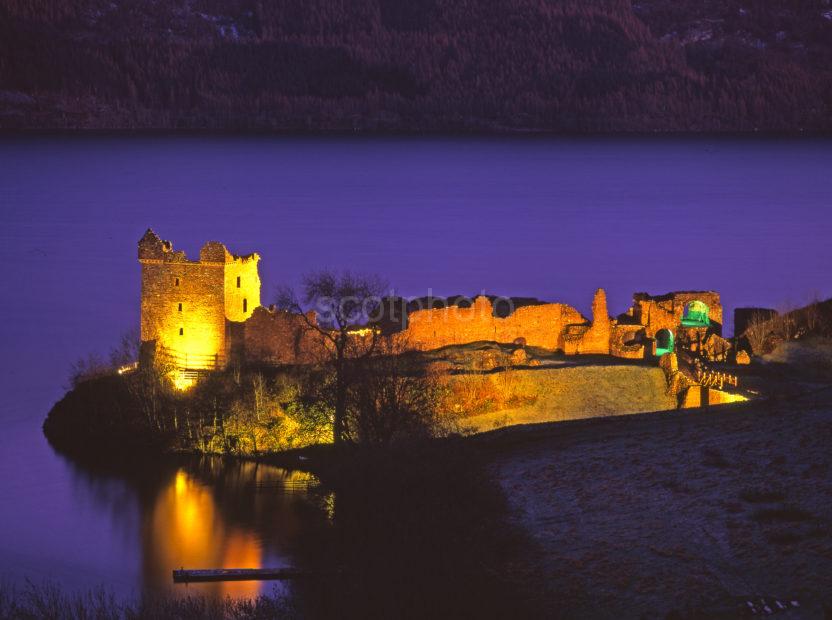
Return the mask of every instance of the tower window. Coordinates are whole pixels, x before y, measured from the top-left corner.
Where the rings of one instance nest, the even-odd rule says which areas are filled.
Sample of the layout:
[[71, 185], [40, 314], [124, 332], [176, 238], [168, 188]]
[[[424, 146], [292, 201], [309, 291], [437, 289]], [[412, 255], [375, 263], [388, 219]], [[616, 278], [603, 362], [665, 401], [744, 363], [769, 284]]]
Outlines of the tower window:
[[247, 299], [243, 299], [243, 311], [244, 313], [247, 312]]
[[181, 302], [179, 303], [178, 304], [178, 311], [181, 312], [182, 312], [183, 308], [183, 304]]
[[236, 284], [237, 288], [240, 288], [241, 286], [241, 277], [239, 276], [237, 276], [236, 280]]
[[180, 286], [180, 279], [181, 278], [177, 277], [175, 279], [175, 286]]
[[179, 330], [179, 334], [180, 336], [184, 334], [184, 328], [180, 327]]

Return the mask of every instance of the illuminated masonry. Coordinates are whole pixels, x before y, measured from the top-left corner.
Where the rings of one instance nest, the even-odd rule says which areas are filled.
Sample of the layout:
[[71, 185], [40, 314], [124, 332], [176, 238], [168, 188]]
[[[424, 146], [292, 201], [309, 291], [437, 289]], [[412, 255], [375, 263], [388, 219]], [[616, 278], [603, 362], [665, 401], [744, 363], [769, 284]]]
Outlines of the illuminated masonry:
[[[141, 332], [143, 364], [153, 355], [156, 361], [193, 371], [223, 368], [231, 359], [273, 364], [301, 364], [320, 360], [326, 353], [326, 341], [308, 324], [317, 320], [313, 311], [305, 316], [260, 306], [259, 255], [234, 256], [220, 242], [208, 242], [202, 247], [198, 261], [192, 261], [149, 229], [139, 242], [138, 254], [141, 265]], [[616, 318], [609, 317], [604, 289], [598, 289], [592, 302], [592, 319], [585, 319], [574, 307], [558, 303], [540, 303], [513, 308], [506, 316], [500, 316], [490, 300], [483, 295], [474, 299], [469, 307], [453, 306], [406, 311], [382, 333], [412, 349], [428, 350], [480, 341], [516, 343], [574, 354], [601, 354], [634, 359], [652, 356], [658, 332], [669, 332], [703, 350], [727, 343], [721, 339], [722, 309], [718, 293], [707, 291], [683, 291], [654, 296], [636, 292], [631, 309]], [[687, 314], [691, 308], [704, 308], [704, 327], [690, 327]]]
[[189, 260], [183, 251], [174, 251], [171, 242], [162, 240], [149, 228], [138, 244], [138, 256], [141, 267], [141, 340], [144, 351], [153, 350], [157, 360], [165, 359], [178, 367], [193, 369], [211, 369], [224, 367], [231, 354], [232, 344], [238, 341], [245, 321], [260, 304], [260, 280], [258, 270], [259, 255], [238, 256], [231, 254], [220, 242], [207, 242], [200, 251], [199, 260]]

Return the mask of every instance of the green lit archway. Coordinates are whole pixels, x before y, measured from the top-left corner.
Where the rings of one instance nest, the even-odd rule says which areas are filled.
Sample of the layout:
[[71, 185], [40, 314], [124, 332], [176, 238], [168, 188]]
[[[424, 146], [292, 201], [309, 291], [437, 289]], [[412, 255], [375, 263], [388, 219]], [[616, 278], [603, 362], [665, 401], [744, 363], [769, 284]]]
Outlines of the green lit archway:
[[684, 327], [690, 327], [697, 328], [710, 326], [709, 313], [709, 308], [703, 301], [695, 300], [686, 304], [681, 324]]
[[656, 339], [656, 356], [660, 357], [665, 354], [673, 352], [675, 343], [674, 335], [672, 331], [668, 329], [660, 329], [656, 334], [655, 341]]

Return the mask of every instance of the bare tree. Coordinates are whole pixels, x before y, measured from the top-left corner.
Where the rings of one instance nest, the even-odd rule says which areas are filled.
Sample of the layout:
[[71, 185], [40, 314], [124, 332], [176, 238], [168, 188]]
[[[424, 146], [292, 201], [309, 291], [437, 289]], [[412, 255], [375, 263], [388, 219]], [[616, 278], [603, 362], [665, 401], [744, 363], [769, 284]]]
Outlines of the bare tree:
[[806, 329], [809, 334], [815, 333], [819, 326], [821, 321], [820, 297], [819, 293], [814, 292], [811, 297], [809, 304], [804, 308], [804, 316]]
[[140, 335], [138, 327], [134, 327], [126, 331], [122, 336], [117, 346], [110, 352], [110, 363], [114, 369], [137, 362], [139, 358], [140, 342]]
[[71, 365], [69, 375], [69, 388], [73, 389], [82, 383], [88, 381], [113, 374], [112, 366], [95, 354], [90, 354], [79, 359]]
[[[347, 396], [349, 380], [347, 367], [350, 360], [371, 355], [377, 345], [378, 335], [377, 329], [370, 329], [365, 333], [356, 333], [356, 327], [363, 325], [378, 311], [385, 285], [377, 276], [355, 274], [348, 272], [319, 271], [304, 276], [300, 297], [292, 288], [284, 287], [279, 288], [276, 304], [282, 309], [299, 314], [305, 321], [308, 329], [317, 331], [325, 340], [335, 374], [333, 436], [335, 443], [339, 444], [345, 439]], [[315, 315], [306, 314], [308, 310], [313, 310]]]
[[778, 310], [778, 316], [774, 319], [775, 332], [782, 340], [787, 341], [794, 339], [798, 333], [797, 311], [795, 309], [795, 304], [787, 300]]
[[745, 331], [742, 335], [747, 339], [752, 351], [756, 355], [760, 355], [764, 353], [764, 348], [767, 341], [774, 330], [773, 317], [767, 313], [761, 312], [754, 312], [751, 316], [749, 320]]

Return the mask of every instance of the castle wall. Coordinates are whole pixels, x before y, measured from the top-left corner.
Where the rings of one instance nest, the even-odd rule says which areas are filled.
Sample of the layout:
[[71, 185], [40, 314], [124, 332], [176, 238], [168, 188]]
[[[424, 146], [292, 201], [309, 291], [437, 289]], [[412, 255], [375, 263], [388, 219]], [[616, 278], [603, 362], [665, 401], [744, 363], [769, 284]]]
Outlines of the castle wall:
[[[255, 309], [244, 325], [244, 336], [246, 360], [253, 363], [288, 364], [312, 363], [325, 359], [327, 354], [326, 344], [322, 335], [310, 327], [307, 321], [303, 316], [280, 310], [263, 308], [262, 306]], [[315, 322], [314, 313], [307, 315], [309, 321]]]
[[206, 264], [187, 262], [154, 262], [142, 264], [141, 340], [146, 341], [156, 340], [157, 344], [182, 354], [188, 354], [192, 357], [225, 354], [225, 319], [223, 289], [224, 274], [221, 264]]
[[644, 334], [644, 327], [640, 325], [618, 324], [613, 324], [611, 328], [610, 339], [610, 354], [617, 357], [632, 359], [643, 359], [645, 354], [645, 347], [642, 341]]
[[581, 341], [580, 352], [584, 354], [610, 354], [611, 323], [607, 308], [606, 295], [604, 289], [598, 289], [593, 299], [592, 310], [593, 317], [591, 325], [584, 335]]
[[225, 266], [225, 315], [228, 320], [240, 322], [245, 321], [251, 316], [256, 308], [260, 306], [260, 293], [261, 283], [258, 268], [259, 258], [256, 254], [251, 257], [244, 257], [232, 262], [227, 262]]
[[656, 333], [662, 329], [669, 329], [676, 333], [681, 323], [685, 307], [689, 302], [697, 300], [704, 302], [709, 308], [709, 316], [713, 331], [720, 335], [723, 319], [723, 312], [719, 294], [712, 291], [683, 291], [660, 296], [652, 296], [642, 293], [634, 294], [634, 302], [630, 314], [637, 323], [645, 327], [645, 335], [649, 338], [654, 338]]
[[[260, 307], [259, 255], [233, 256], [221, 242], [207, 242], [196, 262], [149, 230], [139, 242], [139, 260], [142, 266], [141, 340], [169, 349], [178, 365], [189, 368], [210, 368], [238, 358], [253, 362], [281, 364], [313, 363], [325, 358], [329, 349], [326, 338], [309, 326], [303, 316]], [[405, 302], [399, 299], [403, 317], [385, 326], [384, 333], [392, 332], [387, 344], [399, 349], [429, 350], [481, 341], [522, 344], [573, 354], [607, 354], [629, 358], [643, 358], [646, 344], [664, 327], [683, 337], [686, 332], [679, 329], [686, 304], [697, 299], [708, 305], [713, 328], [708, 333], [721, 333], [722, 309], [718, 293], [707, 291], [677, 292], [659, 296], [636, 293], [630, 311], [615, 321], [609, 318], [605, 292], [598, 288], [593, 299], [591, 323], [570, 305], [556, 303], [513, 306], [513, 311], [493, 305], [487, 296], [478, 296], [470, 307], [451, 306], [410, 311], [405, 315]], [[355, 332], [356, 344], [368, 335]], [[713, 348], [723, 341], [711, 338]], [[705, 337], [703, 329], [695, 335]]]
[[494, 317], [492, 303], [485, 296], [478, 296], [470, 308], [452, 307], [414, 311], [408, 315], [407, 328], [401, 332], [399, 338], [413, 348], [423, 350], [437, 349], [444, 346], [464, 344], [477, 341], [492, 341], [509, 343], [522, 338], [527, 345], [553, 349], [563, 349], [561, 333], [566, 325], [572, 323], [585, 323], [586, 319], [575, 309], [565, 304], [545, 304], [521, 307], [505, 318]]

